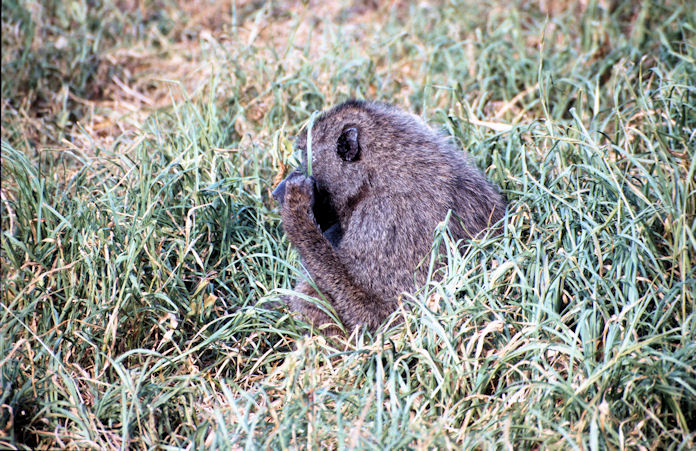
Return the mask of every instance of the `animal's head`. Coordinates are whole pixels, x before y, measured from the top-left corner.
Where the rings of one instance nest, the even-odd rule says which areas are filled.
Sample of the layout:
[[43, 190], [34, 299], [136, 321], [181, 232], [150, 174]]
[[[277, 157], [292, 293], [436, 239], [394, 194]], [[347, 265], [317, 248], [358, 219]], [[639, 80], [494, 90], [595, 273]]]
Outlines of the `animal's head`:
[[[321, 194], [318, 200], [322, 205], [331, 205], [339, 217], [347, 217], [364, 197], [375, 191], [383, 192], [398, 190], [400, 186], [417, 186], [413, 183], [404, 183], [405, 178], [422, 176], [403, 166], [405, 161], [413, 161], [427, 154], [419, 151], [432, 142], [430, 131], [417, 117], [385, 104], [354, 100], [350, 100], [335, 107], [318, 116], [310, 130], [305, 128], [296, 139], [295, 146], [299, 152], [300, 164], [296, 171], [315, 178], [316, 192]], [[284, 181], [274, 190], [274, 198], [282, 204], [284, 193]], [[308, 173], [307, 157], [311, 138], [311, 174]]]
[[[297, 138], [295, 144], [299, 154], [300, 166], [277, 186], [272, 196], [282, 205], [285, 192], [285, 181], [299, 173], [312, 176], [315, 182], [315, 215], [321, 226], [321, 216], [335, 216], [335, 213], [325, 213], [326, 209], [344, 210], [363, 193], [369, 180], [369, 172], [365, 166], [365, 143], [370, 116], [366, 108], [369, 103], [358, 101], [349, 101], [324, 113], [317, 118], [310, 130], [304, 129]], [[311, 138], [311, 174], [308, 174], [309, 166], [307, 159]]]
[[306, 128], [300, 133], [295, 143], [300, 155], [302, 169], [307, 171], [310, 166], [307, 162], [311, 138], [311, 160], [312, 175], [316, 180], [318, 189], [326, 191], [339, 211], [344, 208], [359, 195], [369, 181], [370, 176], [369, 163], [365, 160], [369, 158], [369, 146], [367, 142], [370, 119], [369, 111], [364, 107], [369, 104], [364, 102], [352, 101], [340, 105], [324, 113], [317, 118], [310, 130]]

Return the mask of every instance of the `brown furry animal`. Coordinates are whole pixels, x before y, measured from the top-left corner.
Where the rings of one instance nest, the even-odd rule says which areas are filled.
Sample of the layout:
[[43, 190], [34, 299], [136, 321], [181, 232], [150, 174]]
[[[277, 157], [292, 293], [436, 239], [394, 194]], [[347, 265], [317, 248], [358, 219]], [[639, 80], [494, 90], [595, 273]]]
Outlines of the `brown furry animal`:
[[[312, 176], [306, 176], [307, 129], [297, 138], [296, 147], [302, 151], [304, 164], [288, 176], [274, 191], [273, 196], [280, 203], [283, 226], [291, 242], [298, 250], [304, 264], [316, 286], [331, 304], [349, 332], [356, 326], [365, 325], [373, 331], [396, 309], [399, 293], [413, 291], [427, 276], [428, 264], [418, 266], [431, 250], [434, 229], [452, 211], [449, 229], [453, 238], [468, 240], [498, 222], [504, 215], [505, 201], [496, 189], [448, 139], [433, 131], [417, 117], [385, 104], [351, 100], [333, 108], [317, 118], [312, 129]], [[295, 296], [284, 299], [293, 311], [300, 312], [317, 326], [333, 323], [327, 315], [315, 305]], [[300, 282], [295, 290], [314, 296], [318, 296], [308, 282]], [[337, 326], [329, 326], [328, 333], [337, 334]]]

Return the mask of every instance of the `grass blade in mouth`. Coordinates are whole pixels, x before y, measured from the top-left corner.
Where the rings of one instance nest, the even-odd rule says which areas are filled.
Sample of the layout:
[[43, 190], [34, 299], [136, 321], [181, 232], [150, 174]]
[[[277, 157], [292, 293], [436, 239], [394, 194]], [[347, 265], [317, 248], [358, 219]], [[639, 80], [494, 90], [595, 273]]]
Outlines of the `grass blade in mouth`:
[[310, 117], [308, 123], [307, 140], [306, 149], [307, 153], [306, 160], [306, 176], [311, 177], [313, 173], [312, 170], [312, 131], [315, 120], [318, 114], [318, 111], [314, 111]]

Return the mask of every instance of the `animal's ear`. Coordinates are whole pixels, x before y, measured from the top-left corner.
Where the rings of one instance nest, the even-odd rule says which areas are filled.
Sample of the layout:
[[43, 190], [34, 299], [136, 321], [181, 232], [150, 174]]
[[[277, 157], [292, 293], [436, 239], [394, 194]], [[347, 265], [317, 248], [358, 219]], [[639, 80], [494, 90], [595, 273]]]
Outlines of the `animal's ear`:
[[360, 153], [360, 148], [358, 140], [358, 131], [356, 127], [351, 127], [345, 129], [337, 140], [337, 153], [339, 157], [345, 161], [356, 161]]

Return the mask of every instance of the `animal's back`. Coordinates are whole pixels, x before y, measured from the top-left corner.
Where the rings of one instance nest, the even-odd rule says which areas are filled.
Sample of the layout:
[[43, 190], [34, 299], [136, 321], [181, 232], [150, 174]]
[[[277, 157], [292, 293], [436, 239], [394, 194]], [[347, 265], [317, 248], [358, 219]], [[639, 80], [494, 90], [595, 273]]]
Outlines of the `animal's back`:
[[423, 263], [430, 253], [436, 227], [451, 210], [454, 214], [450, 224], [450, 230], [454, 238], [466, 240], [477, 235], [502, 217], [505, 207], [502, 197], [479, 170], [471, 163], [465, 153], [457, 148], [447, 139], [434, 131], [419, 119], [396, 108], [379, 105], [372, 113], [379, 116], [377, 123], [386, 139], [373, 138], [372, 148], [380, 149], [371, 163], [371, 189], [352, 213], [338, 252], [355, 279], [377, 298], [395, 300], [399, 293], [412, 291], [418, 283], [424, 281], [427, 270], [427, 262]]

